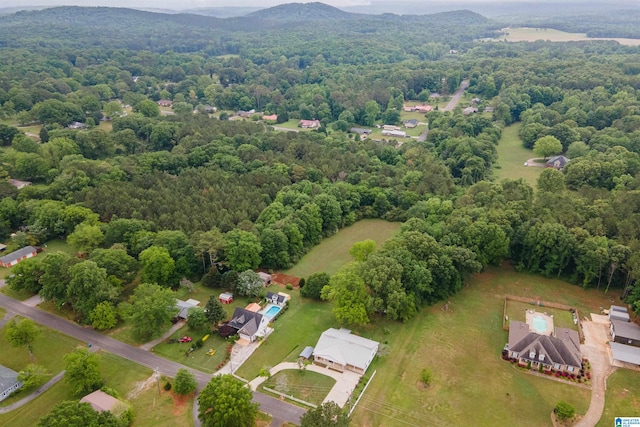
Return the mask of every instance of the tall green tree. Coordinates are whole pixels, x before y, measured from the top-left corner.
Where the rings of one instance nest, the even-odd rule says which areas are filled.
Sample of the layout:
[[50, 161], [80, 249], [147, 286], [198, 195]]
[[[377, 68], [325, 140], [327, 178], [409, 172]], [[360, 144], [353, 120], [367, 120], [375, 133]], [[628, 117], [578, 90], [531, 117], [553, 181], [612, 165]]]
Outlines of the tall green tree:
[[71, 303], [75, 311], [87, 317], [92, 310], [101, 302], [109, 301], [114, 302], [121, 292], [120, 287], [109, 280], [105, 269], [101, 268], [93, 261], [84, 261], [70, 267], [68, 271], [70, 279], [66, 292], [67, 296], [67, 301]]
[[155, 284], [151, 284], [143, 283], [137, 287], [127, 303], [121, 305], [121, 310], [125, 318], [132, 326], [132, 332], [137, 339], [147, 341], [161, 335], [171, 324], [171, 320], [177, 313], [175, 293], [169, 289]]
[[227, 314], [218, 298], [214, 295], [210, 295], [209, 299], [206, 304], [204, 311], [205, 314], [209, 323], [215, 325], [227, 319]]
[[186, 395], [191, 393], [195, 391], [197, 387], [197, 383], [194, 374], [186, 369], [182, 368], [177, 371], [175, 379], [173, 388], [177, 394], [182, 395]]
[[538, 139], [534, 144], [533, 151], [539, 156], [543, 157], [545, 161], [550, 155], [558, 154], [562, 152], [562, 143], [558, 139], [553, 136], [548, 135]]
[[82, 223], [77, 225], [73, 233], [70, 234], [67, 239], [70, 244], [80, 251], [88, 252], [100, 246], [104, 240], [104, 236], [101, 228], [97, 225]]
[[236, 271], [244, 271], [248, 269], [254, 269], [258, 267], [261, 261], [260, 254], [262, 250], [258, 237], [252, 233], [237, 229], [235, 229], [225, 234], [225, 255], [229, 268]]
[[230, 375], [214, 376], [204, 389], [198, 394], [199, 412], [199, 418], [204, 427], [253, 427], [255, 423], [258, 412], [258, 404], [252, 402], [253, 395], [248, 387]]
[[65, 366], [65, 372], [64, 377], [71, 387], [74, 394], [79, 396], [87, 394], [98, 389], [104, 384], [100, 373], [99, 364], [99, 356], [85, 348], [79, 348], [64, 356]]
[[301, 418], [301, 427], [347, 427], [350, 425], [350, 421], [345, 411], [334, 402], [329, 401], [315, 408], [306, 411]]
[[31, 358], [33, 358], [32, 347], [33, 342], [36, 340], [40, 333], [40, 330], [32, 320], [28, 319], [24, 319], [17, 321], [13, 318], [7, 325], [5, 334], [5, 338], [10, 345], [14, 347], [26, 347]]
[[364, 325], [369, 323], [369, 309], [371, 306], [365, 283], [358, 273], [357, 268], [355, 264], [348, 264], [343, 267], [331, 277], [329, 285], [324, 287], [321, 294], [323, 299], [332, 301], [334, 304], [333, 312], [337, 319], [341, 324], [352, 325]]
[[173, 284], [174, 279], [175, 262], [166, 248], [155, 246], [151, 246], [140, 253], [139, 259], [143, 269], [142, 272], [142, 281], [150, 283], [156, 283], [165, 286], [169, 286]]
[[241, 296], [254, 297], [258, 296], [263, 288], [263, 284], [262, 280], [258, 274], [252, 270], [246, 270], [238, 275], [238, 279], [236, 285], [235, 291]]
[[109, 411], [98, 412], [93, 409], [89, 403], [76, 401], [64, 401], [54, 406], [50, 412], [39, 420], [37, 426], [44, 427], [121, 427], [119, 420]]

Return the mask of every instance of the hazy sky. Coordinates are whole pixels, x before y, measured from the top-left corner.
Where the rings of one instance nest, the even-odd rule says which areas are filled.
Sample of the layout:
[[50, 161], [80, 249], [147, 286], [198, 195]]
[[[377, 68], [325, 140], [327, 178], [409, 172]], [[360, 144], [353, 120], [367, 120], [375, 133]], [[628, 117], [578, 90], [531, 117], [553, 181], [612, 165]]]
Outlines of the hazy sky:
[[[307, 0], [290, 1], [276, 0], [156, 0], [137, 0], [133, 1], [129, 0], [1, 0], [0, 6], [6, 7], [19, 6], [50, 5], [108, 6], [117, 7], [146, 8], [165, 8], [178, 10], [195, 7], [221, 7], [230, 6], [253, 7], [268, 7], [283, 3], [289, 3], [293, 2], [304, 3], [311, 2]], [[427, 3], [435, 3], [439, 4], [450, 3], [462, 3], [466, 4], [479, 3], [488, 3], [498, 1], [513, 3], [520, 2], [524, 0], [436, 0], [432, 1], [426, 0], [399, 0], [403, 3], [415, 2], [424, 5]], [[375, 0], [320, 0], [324, 3], [338, 7], [366, 5], [377, 1]], [[527, 0], [530, 2], [535, 1], [540, 2], [540, 0]], [[542, 1], [549, 2], [554, 0], [544, 0]]]

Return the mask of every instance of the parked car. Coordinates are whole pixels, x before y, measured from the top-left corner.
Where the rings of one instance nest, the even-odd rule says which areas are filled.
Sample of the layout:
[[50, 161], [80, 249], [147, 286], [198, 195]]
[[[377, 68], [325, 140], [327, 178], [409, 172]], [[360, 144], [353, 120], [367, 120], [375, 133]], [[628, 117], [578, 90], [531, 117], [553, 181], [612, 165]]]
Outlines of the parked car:
[[179, 344], [180, 343], [187, 343], [192, 341], [192, 338], [188, 336], [185, 336], [178, 339]]

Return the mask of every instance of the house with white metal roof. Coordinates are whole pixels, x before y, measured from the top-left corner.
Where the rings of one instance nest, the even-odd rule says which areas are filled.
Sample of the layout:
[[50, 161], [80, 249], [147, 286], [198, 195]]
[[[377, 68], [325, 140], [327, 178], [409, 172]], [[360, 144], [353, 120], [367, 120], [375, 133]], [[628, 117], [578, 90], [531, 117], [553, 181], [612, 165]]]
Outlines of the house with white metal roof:
[[343, 328], [339, 329], [331, 328], [323, 332], [313, 351], [314, 363], [342, 372], [346, 370], [352, 371], [360, 374], [364, 374], [377, 353], [379, 345], [378, 342], [355, 335], [351, 334], [351, 331]]

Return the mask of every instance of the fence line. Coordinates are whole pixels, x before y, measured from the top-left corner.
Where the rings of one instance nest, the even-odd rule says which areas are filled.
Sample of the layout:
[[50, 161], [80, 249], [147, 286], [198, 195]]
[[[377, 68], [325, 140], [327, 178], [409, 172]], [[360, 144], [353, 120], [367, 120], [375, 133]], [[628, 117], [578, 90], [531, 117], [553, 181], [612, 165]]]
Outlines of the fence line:
[[579, 338], [581, 343], [584, 343], [584, 338], [581, 321], [577, 308], [565, 304], [557, 303], [524, 297], [506, 294], [504, 303], [502, 323], [503, 323], [503, 330], [508, 331], [509, 327], [507, 321], [507, 305], [509, 300], [532, 304], [532, 305], [542, 307], [549, 307], [569, 311], [573, 310], [577, 323]]
[[349, 418], [350, 417], [360, 400], [366, 391], [366, 390], [377, 372], [377, 370], [375, 370], [371, 376], [369, 380], [358, 397], [356, 401], [348, 413]]
[[283, 397], [311, 407], [313, 408], [317, 408], [317, 405], [305, 401], [294, 397], [295, 396], [287, 395], [285, 394], [267, 387], [263, 386], [262, 388], [267, 391], [278, 395]]

